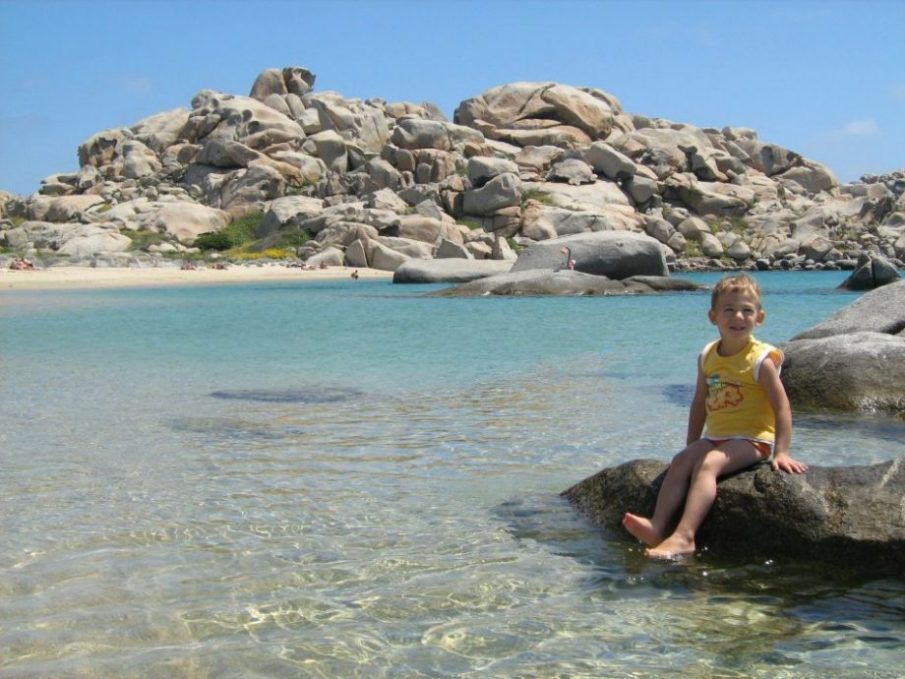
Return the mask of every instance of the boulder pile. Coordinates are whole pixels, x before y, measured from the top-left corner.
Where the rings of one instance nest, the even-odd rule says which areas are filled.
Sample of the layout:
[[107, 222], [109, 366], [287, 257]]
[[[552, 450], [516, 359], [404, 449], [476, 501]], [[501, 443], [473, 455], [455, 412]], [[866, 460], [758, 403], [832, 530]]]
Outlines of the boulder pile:
[[246, 96], [203, 90], [192, 99], [190, 108], [162, 112], [128, 126], [97, 132], [78, 147], [79, 171], [48, 176], [30, 197], [0, 192], [0, 247], [47, 262], [140, 264], [164, 257], [209, 252], [214, 241], [226, 250], [238, 219], [247, 227], [243, 239], [262, 252], [282, 252], [308, 260], [395, 271], [408, 261], [451, 258], [513, 262], [521, 250], [542, 241], [601, 231], [635, 232], [656, 240], [670, 268], [852, 268], [861, 254], [880, 255], [897, 267], [905, 256], [905, 170], [841, 186], [827, 168], [783, 147], [760, 140], [754, 130], [736, 127], [704, 128], [624, 111], [617, 97], [598, 89], [547, 82], [521, 82], [498, 86], [460, 104], [450, 122], [434, 104], [353, 99], [314, 89], [315, 77], [307, 68], [292, 67], [262, 71]]

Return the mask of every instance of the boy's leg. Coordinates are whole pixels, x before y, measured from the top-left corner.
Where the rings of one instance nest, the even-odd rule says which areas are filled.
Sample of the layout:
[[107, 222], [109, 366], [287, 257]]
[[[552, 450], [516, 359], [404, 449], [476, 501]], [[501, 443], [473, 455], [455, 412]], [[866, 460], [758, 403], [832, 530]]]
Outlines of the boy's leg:
[[722, 443], [702, 457], [694, 468], [682, 516], [673, 534], [653, 549], [647, 550], [647, 555], [656, 558], [666, 558], [693, 553], [695, 549], [695, 535], [711, 508], [716, 497], [718, 478], [753, 465], [762, 459], [761, 454], [749, 440], [730, 440]]
[[622, 522], [628, 532], [649, 546], [655, 546], [663, 540], [667, 525], [685, 500], [691, 476], [698, 463], [709, 453], [714, 450], [714, 444], [706, 439], [699, 439], [688, 446], [674, 457], [667, 471], [658, 495], [653, 516], [648, 518], [626, 513]]

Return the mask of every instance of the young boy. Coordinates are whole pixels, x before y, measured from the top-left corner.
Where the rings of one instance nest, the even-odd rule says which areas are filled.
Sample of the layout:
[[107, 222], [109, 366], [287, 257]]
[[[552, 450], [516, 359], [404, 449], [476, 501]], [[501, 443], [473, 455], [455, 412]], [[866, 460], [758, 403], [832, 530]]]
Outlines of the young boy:
[[[765, 318], [759, 286], [750, 276], [743, 274], [722, 279], [713, 289], [709, 319], [719, 330], [720, 339], [707, 345], [699, 356], [696, 387], [689, 413], [686, 448], [674, 457], [660, 489], [653, 515], [650, 519], [626, 512], [622, 524], [631, 534], [649, 546], [645, 553], [651, 558], [675, 558], [695, 552], [695, 536], [716, 498], [717, 478], [743, 469], [768, 458], [773, 453], [772, 468], [790, 473], [804, 473], [808, 466], [790, 457], [792, 417], [790, 405], [779, 377], [783, 355], [781, 351], [754, 338], [752, 332]], [[679, 524], [671, 535], [666, 534], [668, 523], [685, 501]]]

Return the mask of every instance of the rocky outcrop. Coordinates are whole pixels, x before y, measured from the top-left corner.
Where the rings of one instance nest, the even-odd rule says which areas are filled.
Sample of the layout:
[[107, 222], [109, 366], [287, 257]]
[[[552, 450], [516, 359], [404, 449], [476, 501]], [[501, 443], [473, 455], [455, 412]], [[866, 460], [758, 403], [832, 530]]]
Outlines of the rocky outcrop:
[[[365, 101], [314, 89], [315, 75], [304, 67], [263, 70], [246, 96], [202, 89], [185, 109], [168, 110], [127, 126], [97, 132], [78, 147], [79, 172], [49, 175], [32, 196], [6, 198], [0, 222], [0, 246], [9, 244], [9, 233], [27, 220], [71, 225], [110, 222], [138, 248], [186, 249], [201, 232], [197, 220], [186, 225], [153, 215], [172, 202], [187, 214], [193, 205], [224, 214], [208, 226], [214, 232], [251, 213], [267, 213], [267, 226], [257, 232], [257, 249], [296, 246], [285, 253], [307, 259], [332, 246], [357, 266], [397, 267], [412, 258], [460, 256], [511, 261], [513, 247], [602, 231], [644, 233], [662, 244], [669, 268], [853, 268], [860, 254], [882, 257], [898, 268], [905, 253], [905, 171], [840, 185], [829, 170], [791, 150], [759, 139], [755, 131], [741, 127], [707, 128], [626, 112], [616, 97], [599, 89], [548, 82], [523, 82], [501, 85], [462, 102], [450, 123], [432, 103]], [[318, 200], [325, 218], [332, 209], [351, 205], [394, 215], [363, 223], [374, 229], [347, 226], [316, 230], [317, 216], [283, 218], [287, 198]], [[445, 232], [426, 242], [430, 250], [388, 239], [409, 238], [396, 232], [413, 211], [443, 223]], [[15, 248], [28, 256], [52, 258], [60, 252], [29, 240]]]
[[660, 292], [683, 292], [703, 289], [699, 285], [685, 280], [664, 276], [634, 276], [620, 280], [569, 270], [531, 269], [523, 271], [500, 274], [482, 278], [435, 293], [434, 296], [459, 297], [493, 295], [504, 296], [577, 296], [648, 294]]
[[507, 271], [511, 268], [511, 262], [494, 260], [481, 260], [458, 258], [448, 258], [429, 260], [409, 260], [405, 262], [394, 271], [393, 283], [431, 284], [440, 283], [461, 283], [483, 278]]
[[887, 410], [905, 413], [905, 281], [899, 281], [864, 294], [861, 298], [840, 310], [818, 325], [797, 335], [782, 347], [786, 355], [782, 378], [794, 408], [828, 408], [852, 411], [867, 410]]
[[893, 282], [899, 279], [900, 275], [895, 267], [886, 259], [880, 256], [862, 254], [859, 258], [854, 271], [839, 287], [843, 289], [858, 291], [873, 289]]
[[564, 269], [572, 259], [576, 271], [617, 280], [637, 275], [658, 276], [668, 276], [668, 270], [662, 248], [658, 241], [643, 234], [618, 231], [599, 231], [543, 241], [532, 245], [523, 252], [512, 267], [513, 273], [539, 269]]
[[[798, 558], [824, 561], [870, 572], [877, 571], [901, 576], [905, 555], [905, 515], [902, 511], [902, 499], [905, 494], [905, 459], [899, 459], [870, 466], [838, 467], [811, 467], [806, 474], [792, 475], [774, 471], [767, 465], [761, 465], [721, 480], [715, 503], [697, 535], [697, 544], [716, 554], [745, 558]], [[631, 538], [620, 525], [625, 511], [650, 516], [667, 465], [653, 460], [638, 460], [604, 470], [566, 490], [562, 495], [595, 523], [616, 536]]]

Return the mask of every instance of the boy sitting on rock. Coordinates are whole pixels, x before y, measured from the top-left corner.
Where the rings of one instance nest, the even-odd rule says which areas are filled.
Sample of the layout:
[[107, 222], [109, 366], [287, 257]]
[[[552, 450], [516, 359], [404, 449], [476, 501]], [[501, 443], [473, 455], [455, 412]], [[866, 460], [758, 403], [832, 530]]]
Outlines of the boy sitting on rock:
[[[686, 448], [674, 457], [661, 486], [652, 518], [626, 513], [622, 523], [631, 534], [649, 546], [645, 553], [652, 558], [676, 558], [694, 553], [696, 532], [706, 517], [716, 497], [718, 478], [768, 459], [773, 453], [772, 468], [792, 473], [804, 473], [808, 466], [793, 459], [789, 452], [792, 425], [791, 408], [779, 376], [783, 355], [781, 351], [754, 338], [752, 332], [765, 318], [759, 286], [750, 276], [743, 274], [722, 279], [713, 289], [709, 319], [719, 330], [720, 338], [706, 346], [699, 356], [696, 387], [689, 413]], [[678, 524], [670, 536], [666, 534], [668, 523], [684, 502], [684, 509]]]

